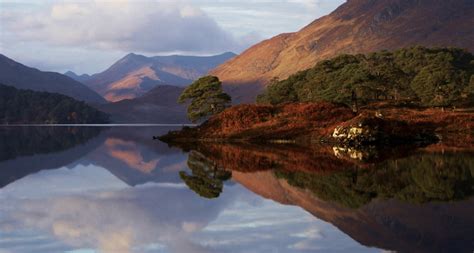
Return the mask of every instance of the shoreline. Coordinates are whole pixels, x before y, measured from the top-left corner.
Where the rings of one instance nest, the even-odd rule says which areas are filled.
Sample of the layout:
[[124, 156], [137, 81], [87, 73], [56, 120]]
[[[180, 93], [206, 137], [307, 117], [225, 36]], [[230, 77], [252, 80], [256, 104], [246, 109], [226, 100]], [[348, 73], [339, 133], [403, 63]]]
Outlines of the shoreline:
[[239, 105], [228, 109], [222, 113], [214, 116], [202, 124], [193, 128], [189, 127], [160, 136], [159, 139], [167, 143], [184, 143], [188, 142], [203, 143], [247, 143], [314, 144], [323, 143], [353, 146], [379, 145], [383, 146], [411, 144], [431, 144], [440, 142], [444, 137], [467, 139], [470, 143], [474, 138], [474, 113], [445, 111], [433, 108], [417, 108], [393, 107], [377, 109], [364, 109], [357, 113], [353, 113], [351, 109], [345, 105], [326, 102], [318, 103], [296, 103], [273, 106], [267, 105]]

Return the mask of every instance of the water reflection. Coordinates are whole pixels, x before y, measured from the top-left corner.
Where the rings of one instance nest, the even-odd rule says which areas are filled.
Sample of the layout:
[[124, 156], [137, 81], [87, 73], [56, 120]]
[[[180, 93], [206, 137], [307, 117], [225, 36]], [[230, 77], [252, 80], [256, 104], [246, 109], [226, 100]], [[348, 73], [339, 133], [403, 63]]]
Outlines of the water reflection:
[[224, 182], [228, 180], [232, 177], [232, 173], [228, 171], [221, 168], [218, 168], [216, 164], [209, 160], [201, 154], [197, 152], [190, 152], [188, 159], [188, 168], [192, 171], [192, 175], [188, 175], [185, 171], [180, 171], [180, 176], [187, 186], [195, 192], [202, 197], [211, 199], [216, 198], [222, 193]]
[[342, 147], [279, 145], [220, 144], [190, 145], [180, 148], [173, 148], [164, 143], [153, 141], [151, 136], [167, 132], [169, 128], [132, 128], [40, 128], [0, 129], [2, 150], [9, 150], [0, 161], [0, 178], [2, 185], [0, 192], [0, 252], [165, 252], [379, 252], [383, 249], [404, 252], [470, 252], [474, 247], [474, 202], [473, 193], [474, 157], [467, 151], [452, 153], [443, 146], [415, 151], [411, 148], [383, 151], [374, 149], [345, 151]]
[[429, 147], [415, 151], [411, 148], [404, 148], [387, 152], [373, 149], [359, 150], [337, 147], [314, 146], [305, 147], [282, 145], [261, 147], [257, 145], [243, 144], [212, 144], [208, 143], [185, 148], [204, 157], [215, 166], [232, 172], [233, 179], [257, 194], [284, 204], [300, 206], [318, 218], [328, 221], [356, 240], [364, 245], [403, 252], [468, 252], [474, 248], [474, 219], [471, 215], [474, 211], [474, 157], [472, 151], [449, 153], [436, 152], [437, 148]]
[[36, 172], [47, 169], [53, 169], [65, 166], [79, 159], [98, 146], [104, 140], [97, 137], [105, 129], [90, 127], [20, 127], [0, 127], [0, 188], [5, 186], [23, 177]]

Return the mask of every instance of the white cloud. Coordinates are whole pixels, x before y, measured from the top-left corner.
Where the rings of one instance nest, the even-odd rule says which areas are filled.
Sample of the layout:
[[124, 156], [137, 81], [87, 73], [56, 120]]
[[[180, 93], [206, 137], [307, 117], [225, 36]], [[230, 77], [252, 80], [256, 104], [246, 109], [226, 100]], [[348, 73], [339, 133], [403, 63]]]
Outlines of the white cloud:
[[173, 53], [182, 54], [206, 55], [230, 51], [239, 53], [248, 47], [264, 39], [286, 32], [297, 31], [315, 19], [329, 13], [346, 0], [158, 0], [103, 0], [99, 1], [87, 0], [52, 0], [42, 1], [20, 0], [0, 0], [0, 52], [25, 64], [44, 70], [64, 72], [70, 70], [80, 73], [86, 72], [92, 74], [103, 70], [127, 53], [133, 52], [149, 55], [160, 55]]
[[158, 2], [146, 1], [139, 2], [125, 1], [88, 1], [79, 3], [63, 2], [53, 3], [41, 8], [32, 10], [17, 10], [3, 11], [1, 17], [4, 28], [18, 40], [24, 42], [38, 41], [55, 46], [82, 47], [127, 51], [155, 53], [176, 51], [191, 52], [218, 52], [239, 47], [237, 43], [230, 33], [225, 31], [211, 18], [198, 8], [183, 2], [162, 1]]

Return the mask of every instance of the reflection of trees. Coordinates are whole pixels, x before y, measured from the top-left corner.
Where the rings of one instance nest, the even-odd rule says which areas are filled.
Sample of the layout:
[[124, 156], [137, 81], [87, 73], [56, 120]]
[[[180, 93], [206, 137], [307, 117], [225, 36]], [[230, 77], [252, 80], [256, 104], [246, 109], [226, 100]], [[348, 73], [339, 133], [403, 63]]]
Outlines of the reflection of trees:
[[223, 182], [230, 179], [232, 174], [228, 171], [221, 169], [219, 169], [217, 165], [213, 163], [204, 156], [197, 152], [193, 151], [189, 153], [188, 163], [188, 167], [192, 170], [192, 175], [189, 175], [185, 172], [181, 170], [180, 175], [181, 179], [185, 182], [188, 187], [202, 197], [211, 199], [219, 197], [219, 196], [223, 189]]
[[99, 145], [101, 140], [98, 136], [103, 128], [77, 127], [1, 127], [0, 132], [0, 188], [28, 175], [44, 170], [59, 168], [67, 165], [75, 161], [84, 156]]
[[28, 156], [38, 154], [44, 154], [62, 151], [84, 143], [90, 139], [97, 136], [101, 132], [102, 128], [88, 127], [4, 127], [0, 129], [0, 161], [13, 159], [19, 156]]
[[[198, 185], [206, 184], [204, 174], [209, 172], [210, 168], [219, 167], [228, 170], [250, 173], [263, 170], [273, 170], [276, 176], [287, 181], [290, 185], [309, 190], [322, 200], [338, 203], [346, 207], [358, 208], [367, 204], [377, 198], [390, 199], [394, 198], [405, 202], [418, 203], [460, 200], [473, 195], [474, 189], [474, 159], [470, 153], [453, 153], [449, 154], [431, 153], [414, 153], [415, 148], [406, 146], [402, 149], [376, 150], [370, 150], [369, 159], [352, 159], [342, 154], [336, 155], [331, 147], [314, 145], [306, 147], [290, 145], [273, 145], [209, 143], [201, 143], [189, 148], [200, 152], [191, 151], [189, 168], [198, 167], [208, 168], [203, 172], [193, 169], [195, 184], [194, 188], [199, 189]], [[208, 192], [208, 196], [218, 196], [219, 188], [212, 194]], [[207, 184], [212, 186], [212, 174], [210, 174]], [[213, 188], [207, 187], [208, 191]]]
[[402, 159], [387, 161], [365, 169], [350, 169], [323, 175], [317, 175], [301, 172], [279, 171], [275, 172], [277, 176], [286, 180], [293, 186], [308, 189], [323, 200], [336, 202], [347, 207], [358, 208], [377, 198], [387, 199], [392, 198], [414, 203], [422, 203], [434, 201], [446, 201], [461, 200], [474, 194], [474, 158], [469, 154], [442, 155], [434, 154], [422, 154]]

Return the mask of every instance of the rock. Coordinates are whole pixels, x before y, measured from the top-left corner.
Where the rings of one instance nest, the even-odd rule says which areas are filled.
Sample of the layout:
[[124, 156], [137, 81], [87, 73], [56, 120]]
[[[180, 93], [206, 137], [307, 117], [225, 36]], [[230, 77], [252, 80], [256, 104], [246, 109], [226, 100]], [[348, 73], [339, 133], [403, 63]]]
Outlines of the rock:
[[343, 143], [350, 144], [364, 144], [377, 142], [380, 138], [382, 134], [379, 130], [383, 120], [378, 118], [363, 118], [349, 124], [347, 125], [342, 125], [335, 128], [332, 137], [339, 141]]
[[332, 137], [335, 141], [344, 145], [353, 147], [376, 144], [405, 144], [417, 142], [436, 142], [437, 139], [433, 132], [430, 131], [419, 125], [410, 125], [406, 122], [365, 115], [360, 115], [353, 119], [343, 123], [335, 128], [333, 132]]

